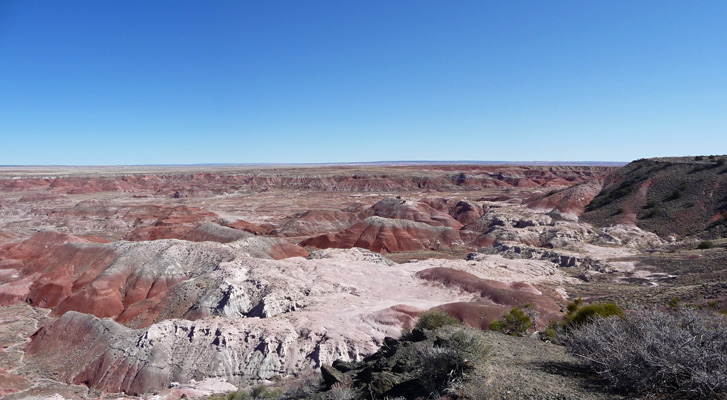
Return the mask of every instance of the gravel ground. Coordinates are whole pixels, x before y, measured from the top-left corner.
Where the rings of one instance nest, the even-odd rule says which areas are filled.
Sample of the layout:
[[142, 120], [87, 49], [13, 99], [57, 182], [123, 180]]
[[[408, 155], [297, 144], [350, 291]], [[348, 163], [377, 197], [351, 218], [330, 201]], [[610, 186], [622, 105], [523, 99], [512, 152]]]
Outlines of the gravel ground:
[[553, 400], [587, 400], [626, 399], [626, 397], [607, 391], [604, 383], [594, 374], [590, 372], [575, 358], [566, 353], [565, 347], [530, 337], [522, 338], [486, 331], [485, 334], [492, 347], [491, 359], [487, 368], [479, 373], [484, 374], [479, 397], [485, 399], [499, 400], [512, 399]]

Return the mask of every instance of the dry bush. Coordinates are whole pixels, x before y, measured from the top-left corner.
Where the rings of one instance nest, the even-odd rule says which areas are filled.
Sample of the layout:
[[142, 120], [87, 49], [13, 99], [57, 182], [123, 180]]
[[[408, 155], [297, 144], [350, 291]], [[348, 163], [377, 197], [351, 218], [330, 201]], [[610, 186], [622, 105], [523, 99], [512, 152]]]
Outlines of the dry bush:
[[350, 400], [355, 398], [355, 392], [350, 384], [338, 382], [334, 384], [328, 393], [328, 399], [333, 400]]
[[311, 368], [307, 368], [294, 378], [289, 380], [284, 387], [285, 397], [293, 399], [304, 397], [318, 391], [321, 385], [322, 379], [320, 373], [318, 373]]
[[446, 327], [442, 330], [446, 339], [442, 340], [438, 345], [423, 348], [419, 350], [418, 356], [421, 367], [421, 380], [434, 392], [444, 389], [463, 377], [466, 373], [483, 364], [488, 360], [490, 353], [490, 347], [480, 331], [469, 327], [460, 326], [458, 327]]
[[260, 384], [249, 389], [239, 389], [224, 396], [214, 396], [210, 397], [210, 400], [253, 400], [278, 399], [282, 397], [282, 391], [277, 388]]
[[727, 392], [727, 321], [721, 316], [682, 308], [679, 312], [670, 313], [652, 310], [642, 310], [620, 317], [599, 318], [570, 330], [564, 340], [570, 352], [583, 360], [615, 389], [626, 392], [647, 394], [670, 393], [685, 397], [710, 399]]

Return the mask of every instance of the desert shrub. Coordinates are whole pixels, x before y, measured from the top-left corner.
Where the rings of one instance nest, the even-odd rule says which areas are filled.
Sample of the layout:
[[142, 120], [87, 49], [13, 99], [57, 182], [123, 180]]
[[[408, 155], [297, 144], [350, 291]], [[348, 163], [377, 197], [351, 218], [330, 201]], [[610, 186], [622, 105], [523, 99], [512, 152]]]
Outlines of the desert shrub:
[[650, 208], [647, 213], [643, 215], [642, 219], [647, 219], [652, 218], [659, 214], [659, 209], [655, 208]]
[[631, 193], [635, 187], [631, 186], [624, 186], [617, 189], [613, 192], [613, 197], [618, 198], [624, 197]]
[[421, 374], [420, 379], [431, 391], [438, 391], [446, 387], [454, 381], [459, 379], [467, 372], [485, 363], [490, 356], [490, 347], [481, 331], [463, 326], [450, 326], [444, 328], [441, 339], [435, 345], [422, 348], [418, 352], [418, 359], [421, 366]]
[[550, 322], [546, 329], [542, 331], [541, 336], [541, 340], [547, 340], [552, 342], [556, 342], [559, 336], [562, 332], [562, 327], [556, 320]]
[[317, 373], [309, 368], [296, 377], [286, 382], [284, 392], [285, 390], [285, 397], [290, 398], [301, 398], [318, 391], [322, 381], [320, 373]]
[[596, 197], [586, 206], [586, 210], [589, 211], [594, 210], [609, 203], [610, 201], [605, 197]]
[[216, 400], [247, 400], [251, 398], [249, 392], [246, 390], [241, 389], [234, 392], [228, 393], [226, 396], [222, 397], [214, 397], [211, 399]]
[[339, 382], [333, 385], [331, 389], [328, 393], [328, 398], [331, 400], [350, 400], [355, 398], [355, 392], [351, 385]]
[[619, 209], [618, 207], [614, 214], [615, 215], [621, 214], [625, 212], [625, 209], [623, 207], [619, 207]]
[[699, 249], [709, 249], [713, 247], [715, 247], [714, 246], [713, 242], [709, 241], [703, 241], [699, 243], [697, 247]]
[[455, 318], [444, 312], [439, 310], [430, 310], [421, 314], [415, 326], [415, 328], [425, 329], [430, 330], [434, 330], [444, 326], [451, 325], [460, 325], [461, 323], [459, 319]]
[[564, 326], [569, 329], [575, 327], [585, 324], [599, 318], [614, 316], [624, 317], [623, 311], [619, 306], [612, 302], [596, 303], [584, 305], [582, 300], [579, 298], [567, 306], [567, 311], [564, 320]]
[[629, 179], [622, 182], [618, 187], [611, 191], [606, 193], [600, 193], [585, 207], [588, 212], [611, 203], [615, 200], [626, 196], [633, 192], [636, 188], [636, 180]]
[[704, 157], [702, 156], [697, 156], [693, 159], [696, 161], [700, 161], [704, 159]]
[[710, 399], [727, 392], [727, 322], [724, 317], [682, 308], [680, 311], [671, 313], [652, 310], [640, 310], [622, 317], [599, 318], [570, 330], [564, 340], [569, 352], [584, 360], [587, 365], [608, 382], [613, 389], [631, 393], [653, 394], [662, 393], [671, 393], [686, 397]]
[[670, 309], [675, 310], [675, 311], [681, 308], [681, 299], [677, 297], [674, 297], [670, 299], [667, 305]]
[[523, 334], [534, 325], [532, 319], [522, 310], [517, 307], [512, 307], [509, 311], [502, 316], [499, 320], [491, 322], [488, 328], [493, 331], [500, 331], [512, 335], [516, 335], [518, 336]]
[[665, 197], [665, 201], [671, 201], [679, 199], [682, 197], [683, 193], [682, 191], [677, 189], [669, 196], [666, 199]]
[[282, 391], [278, 388], [268, 386], [261, 384], [262, 385], [257, 385], [250, 389], [249, 394], [251, 399], [277, 399], [282, 397]]

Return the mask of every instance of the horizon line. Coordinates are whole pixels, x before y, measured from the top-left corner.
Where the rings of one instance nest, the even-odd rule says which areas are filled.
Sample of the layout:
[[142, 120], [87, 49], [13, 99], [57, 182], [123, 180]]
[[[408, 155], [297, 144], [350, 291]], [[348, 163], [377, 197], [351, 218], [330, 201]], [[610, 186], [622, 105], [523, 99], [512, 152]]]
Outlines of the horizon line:
[[403, 165], [514, 165], [624, 165], [631, 161], [513, 161], [494, 161], [472, 160], [392, 160], [390, 161], [333, 162], [314, 162], [288, 163], [284, 162], [278, 163], [274, 162], [252, 163], [183, 163], [155, 164], [151, 163], [145, 164], [0, 164], [0, 168], [23, 167], [183, 167], [206, 166], [337, 166], [360, 165], [386, 165], [390, 166]]

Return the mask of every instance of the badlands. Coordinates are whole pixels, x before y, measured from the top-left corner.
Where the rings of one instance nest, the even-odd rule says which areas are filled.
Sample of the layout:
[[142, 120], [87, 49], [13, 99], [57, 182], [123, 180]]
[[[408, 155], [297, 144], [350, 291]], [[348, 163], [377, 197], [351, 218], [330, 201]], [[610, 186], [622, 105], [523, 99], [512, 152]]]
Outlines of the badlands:
[[[531, 308], [538, 331], [563, 318], [566, 304], [581, 296], [586, 302], [610, 300], [625, 308], [643, 306], [664, 307], [674, 298], [697, 305], [712, 303], [724, 306], [727, 299], [727, 263], [722, 238], [727, 230], [727, 178], [719, 159], [643, 159], [622, 167], [590, 165], [359, 165], [348, 166], [0, 167], [0, 396], [7, 398], [168, 398], [206, 396], [260, 383], [282, 382], [330, 368], [334, 362], [360, 362], [375, 353], [387, 341], [414, 327], [423, 311], [439, 309], [472, 327], [485, 330], [512, 307]], [[492, 398], [618, 398], [555, 344], [532, 337], [517, 338], [487, 332], [494, 347]]]

